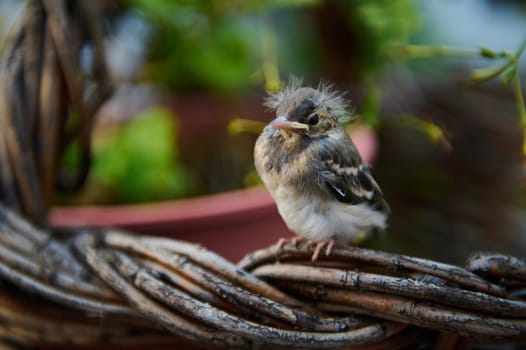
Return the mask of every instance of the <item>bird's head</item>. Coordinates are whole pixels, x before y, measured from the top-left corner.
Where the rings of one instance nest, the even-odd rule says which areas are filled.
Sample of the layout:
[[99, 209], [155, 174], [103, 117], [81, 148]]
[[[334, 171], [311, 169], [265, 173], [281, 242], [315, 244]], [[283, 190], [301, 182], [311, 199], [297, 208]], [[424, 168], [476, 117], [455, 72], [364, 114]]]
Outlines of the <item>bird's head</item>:
[[321, 85], [316, 89], [309, 87], [299, 87], [297, 83], [293, 83], [276, 94], [271, 95], [266, 101], [266, 105], [276, 111], [276, 118], [268, 125], [272, 133], [288, 141], [307, 139], [315, 139], [329, 136], [333, 133], [342, 131], [340, 123], [341, 119], [348, 117], [345, 101], [340, 93], [336, 92], [326, 85]]

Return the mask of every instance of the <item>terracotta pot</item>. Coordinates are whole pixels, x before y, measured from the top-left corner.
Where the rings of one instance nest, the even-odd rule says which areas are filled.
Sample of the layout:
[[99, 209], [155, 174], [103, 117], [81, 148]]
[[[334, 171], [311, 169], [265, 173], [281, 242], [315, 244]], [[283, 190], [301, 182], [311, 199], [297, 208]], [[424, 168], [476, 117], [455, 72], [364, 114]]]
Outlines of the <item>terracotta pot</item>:
[[287, 237], [291, 235], [278, 214], [274, 202], [265, 189], [261, 188], [246, 189], [192, 199], [136, 205], [114, 206], [71, 207], [53, 208], [50, 213], [50, 219], [53, 225], [61, 227], [105, 227], [109, 226], [122, 228], [146, 234], [159, 235], [199, 243], [213, 250], [229, 260], [236, 261], [248, 252], [276, 242], [281, 237]]

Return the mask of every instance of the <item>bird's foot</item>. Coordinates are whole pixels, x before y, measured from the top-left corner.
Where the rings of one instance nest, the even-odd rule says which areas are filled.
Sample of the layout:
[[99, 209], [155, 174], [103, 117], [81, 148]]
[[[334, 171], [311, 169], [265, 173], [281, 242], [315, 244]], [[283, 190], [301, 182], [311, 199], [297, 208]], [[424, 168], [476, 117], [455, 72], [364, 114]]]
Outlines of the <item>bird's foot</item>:
[[276, 245], [276, 259], [279, 260], [279, 256], [283, 251], [286, 244], [292, 244], [297, 248], [300, 243], [306, 243], [308, 248], [314, 247], [314, 251], [311, 259], [313, 263], [316, 263], [323, 249], [325, 248], [325, 255], [330, 256], [335, 243], [333, 239], [323, 240], [309, 240], [301, 236], [297, 236], [292, 238], [280, 238]]
[[285, 245], [291, 243], [296, 247], [298, 247], [299, 243], [308, 241], [307, 240], [307, 239], [303, 237], [299, 236], [296, 236], [292, 238], [280, 238], [277, 243], [276, 245], [278, 254], [282, 252]]
[[331, 255], [334, 244], [335, 243], [333, 239], [328, 240], [314, 241], [316, 244], [314, 252], [312, 256], [311, 261], [314, 263], [316, 263], [321, 252], [324, 247], [326, 247], [325, 254], [327, 256]]
[[284, 252], [283, 251], [285, 246], [286, 245], [290, 243], [292, 244], [297, 248], [300, 242], [309, 242], [308, 240], [303, 237], [299, 236], [296, 236], [292, 238], [280, 238], [277, 243], [276, 246], [276, 251], [275, 256], [276, 254], [276, 260], [280, 261], [279, 260], [279, 255]]

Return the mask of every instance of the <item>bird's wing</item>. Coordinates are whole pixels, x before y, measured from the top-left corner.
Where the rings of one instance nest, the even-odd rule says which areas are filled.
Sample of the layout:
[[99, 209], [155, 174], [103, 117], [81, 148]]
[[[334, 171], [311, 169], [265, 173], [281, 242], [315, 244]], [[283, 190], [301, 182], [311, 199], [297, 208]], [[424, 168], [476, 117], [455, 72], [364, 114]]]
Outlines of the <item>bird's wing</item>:
[[359, 204], [366, 204], [376, 210], [388, 213], [390, 212], [389, 206], [384, 199], [382, 191], [371, 174], [368, 166], [364, 164], [356, 153], [344, 148], [339, 152], [334, 150], [326, 155], [322, 161], [322, 165], [319, 173], [320, 181], [338, 201], [354, 205]]

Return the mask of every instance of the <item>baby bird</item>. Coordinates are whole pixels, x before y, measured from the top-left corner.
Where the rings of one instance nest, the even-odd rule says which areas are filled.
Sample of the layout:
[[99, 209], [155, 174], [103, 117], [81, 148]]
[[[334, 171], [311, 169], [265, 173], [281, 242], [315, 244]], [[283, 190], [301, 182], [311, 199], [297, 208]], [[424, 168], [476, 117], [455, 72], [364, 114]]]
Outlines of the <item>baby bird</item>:
[[[364, 239], [373, 232], [385, 229], [387, 217], [390, 211], [380, 188], [372, 176], [367, 165], [363, 164], [355, 146], [339, 121], [348, 118], [346, 103], [341, 94], [335, 91], [329, 85], [321, 85], [316, 89], [308, 87], [300, 87], [298, 82], [293, 82], [279, 93], [268, 96], [266, 105], [276, 111], [276, 118], [268, 124], [257, 140], [254, 151], [255, 164], [258, 174], [275, 201], [279, 212], [289, 229], [301, 236], [291, 241], [304, 240], [316, 245], [311, 261], [316, 262], [322, 249], [326, 246], [326, 255], [330, 255], [334, 245], [348, 245]], [[291, 240], [279, 240], [278, 249], [282, 248], [285, 242]]]

